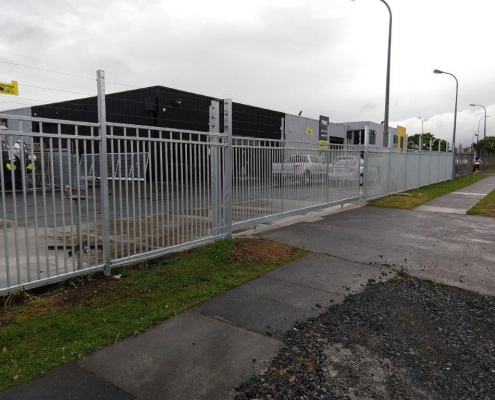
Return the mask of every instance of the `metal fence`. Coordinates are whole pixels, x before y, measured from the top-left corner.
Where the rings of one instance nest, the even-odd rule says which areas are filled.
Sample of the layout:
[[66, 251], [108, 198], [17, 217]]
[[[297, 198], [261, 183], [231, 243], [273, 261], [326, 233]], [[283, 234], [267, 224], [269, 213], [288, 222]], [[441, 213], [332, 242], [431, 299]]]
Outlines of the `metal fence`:
[[[213, 101], [210, 110], [210, 132], [107, 123], [105, 117], [104, 78], [98, 73], [99, 123], [52, 120], [23, 116], [1, 115], [19, 122], [19, 131], [3, 130], [4, 148], [0, 156], [1, 201], [0, 206], [0, 294], [51, 283], [79, 275], [101, 270], [110, 275], [111, 268], [152, 258], [180, 249], [231, 235], [233, 230], [362, 198], [369, 199], [450, 179], [452, 175], [453, 157], [450, 153], [424, 152], [418, 153], [358, 146], [337, 146], [321, 149], [301, 143], [232, 136], [232, 102], [225, 99], [220, 116], [220, 103]], [[37, 127], [37, 132], [22, 132], [23, 122]], [[18, 155], [13, 155], [14, 139], [20, 138]], [[224, 130], [220, 134], [218, 122], [222, 117]]]

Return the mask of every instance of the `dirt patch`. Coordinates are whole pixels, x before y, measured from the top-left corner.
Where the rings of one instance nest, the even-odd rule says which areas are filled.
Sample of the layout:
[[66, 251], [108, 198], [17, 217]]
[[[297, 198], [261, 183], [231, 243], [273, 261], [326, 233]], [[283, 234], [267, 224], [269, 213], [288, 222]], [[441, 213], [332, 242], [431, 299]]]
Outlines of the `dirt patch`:
[[485, 207], [484, 211], [484, 215], [486, 216], [490, 216], [495, 217], [495, 204], [487, 204]]
[[297, 249], [287, 245], [274, 242], [266, 239], [248, 238], [243, 241], [237, 242], [235, 244], [233, 252], [231, 256], [228, 260], [229, 263], [233, 263], [240, 262], [244, 263], [248, 266], [290, 257]]

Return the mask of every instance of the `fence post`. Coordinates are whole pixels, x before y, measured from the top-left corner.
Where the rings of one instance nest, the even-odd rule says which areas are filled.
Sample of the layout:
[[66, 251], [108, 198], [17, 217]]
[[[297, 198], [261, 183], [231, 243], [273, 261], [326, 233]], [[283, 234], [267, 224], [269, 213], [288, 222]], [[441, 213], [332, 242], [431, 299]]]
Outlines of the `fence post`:
[[408, 171], [407, 166], [408, 148], [408, 136], [406, 133], [405, 142], [406, 140], [405, 147], [405, 179], [404, 186], [405, 190], [408, 190], [407, 181], [407, 175]]
[[391, 164], [392, 153], [392, 149], [390, 146], [388, 149], [388, 184], [387, 193], [385, 194], [389, 195], [391, 192], [392, 175]]
[[421, 180], [420, 181], [421, 173], [421, 151], [419, 151], [418, 156], [418, 182], [417, 189], [418, 187], [419, 189]]
[[[219, 151], [220, 153], [218, 136], [211, 136], [210, 139], [213, 145], [210, 147], [211, 167], [211, 179], [212, 201], [212, 235], [215, 236], [219, 235], [221, 223], [221, 199], [220, 180], [222, 175], [220, 170]], [[209, 110], [209, 130], [211, 134], [218, 134], [219, 132], [220, 119], [219, 110], [219, 101], [212, 101]]]
[[224, 168], [223, 185], [224, 203], [223, 214], [224, 230], [228, 239], [232, 238], [232, 159], [232, 99], [224, 99], [224, 134], [226, 134], [227, 145], [225, 149], [224, 158]]
[[[368, 198], [368, 173], [369, 167], [368, 169], [369, 157], [369, 124], [365, 124], [364, 129], [364, 150], [363, 181], [363, 197], [366, 202]], [[360, 155], [358, 158], [358, 165], [357, 169], [360, 170]]]
[[430, 138], [429, 149], [429, 156], [430, 154], [429, 161], [429, 184], [431, 184], [433, 183], [431, 170], [432, 158], [432, 138]]
[[445, 170], [445, 182], [447, 182], [449, 175], [448, 176], [449, 164], [449, 142], [447, 142], [447, 144], [445, 146], [445, 157], [447, 157], [446, 165]]
[[109, 204], [108, 181], [107, 152], [106, 114], [105, 95], [105, 75], [103, 70], [97, 70], [97, 91], [98, 115], [100, 142], [99, 152], [100, 158], [100, 185], [101, 207], [102, 231], [103, 260], [104, 264], [104, 273], [107, 277], [111, 275], [110, 241], [109, 232]]
[[285, 212], [285, 202], [286, 186], [284, 177], [285, 171], [284, 173], [285, 155], [286, 134], [285, 129], [285, 118], [281, 118], [281, 129], [282, 151], [282, 157], [280, 161], [281, 165], [281, 172], [279, 178], [279, 189], [280, 187], [282, 192], [281, 199], [281, 212]]

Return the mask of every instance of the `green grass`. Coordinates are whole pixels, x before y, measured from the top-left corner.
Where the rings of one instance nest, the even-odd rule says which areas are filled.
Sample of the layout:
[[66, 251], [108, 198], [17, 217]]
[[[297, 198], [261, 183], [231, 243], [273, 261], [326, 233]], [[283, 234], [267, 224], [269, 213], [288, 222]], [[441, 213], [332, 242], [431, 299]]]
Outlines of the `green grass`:
[[368, 205], [375, 207], [395, 208], [411, 210], [438, 197], [463, 188], [485, 179], [489, 175], [485, 174], [473, 174], [453, 180], [436, 184], [423, 187], [405, 192], [407, 195], [392, 195], [371, 201]]
[[[31, 296], [32, 300], [7, 311], [14, 319], [0, 330], [0, 389], [22, 382], [46, 371], [55, 366], [84, 355], [124, 338], [135, 335], [168, 318], [196, 304], [308, 254], [306, 250], [292, 249], [282, 258], [257, 263], [244, 259], [233, 258], [234, 250], [242, 240], [232, 241], [219, 241], [205, 247], [182, 253], [160, 263], [143, 265], [133, 268], [122, 269], [116, 272], [123, 274], [121, 279], [97, 278], [106, 285], [102, 287], [91, 287], [90, 294], [95, 290], [100, 290], [100, 296], [86, 296], [74, 304], [62, 304], [51, 296]], [[60, 293], [77, 292], [73, 287], [88, 285], [96, 280], [80, 279], [63, 284]], [[274, 243], [267, 241], [267, 249]]]
[[473, 215], [479, 215], [484, 216], [495, 217], [495, 190], [493, 190], [472, 207], [466, 214]]

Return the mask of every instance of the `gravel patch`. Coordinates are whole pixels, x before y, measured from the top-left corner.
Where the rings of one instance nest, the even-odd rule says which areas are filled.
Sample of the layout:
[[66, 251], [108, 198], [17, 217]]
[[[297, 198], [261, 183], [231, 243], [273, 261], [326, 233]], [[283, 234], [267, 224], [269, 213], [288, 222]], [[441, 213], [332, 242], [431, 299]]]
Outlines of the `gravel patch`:
[[377, 399], [476, 399], [495, 400], [495, 298], [459, 289], [407, 277], [399, 277], [390, 281], [379, 283], [371, 282], [362, 293], [348, 296], [342, 304], [331, 307], [318, 317], [298, 324], [284, 336], [284, 347], [264, 372], [238, 387], [236, 399], [348, 399], [352, 400]]

